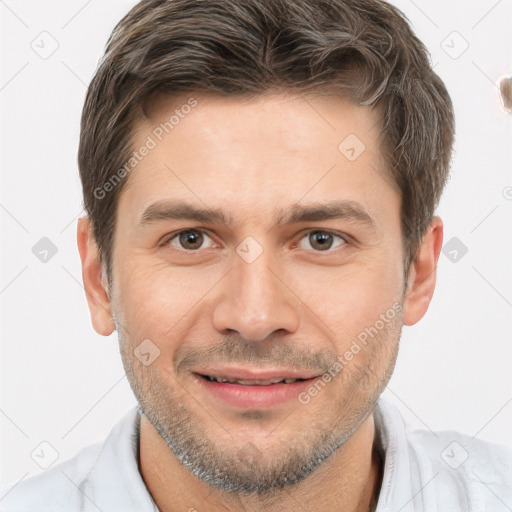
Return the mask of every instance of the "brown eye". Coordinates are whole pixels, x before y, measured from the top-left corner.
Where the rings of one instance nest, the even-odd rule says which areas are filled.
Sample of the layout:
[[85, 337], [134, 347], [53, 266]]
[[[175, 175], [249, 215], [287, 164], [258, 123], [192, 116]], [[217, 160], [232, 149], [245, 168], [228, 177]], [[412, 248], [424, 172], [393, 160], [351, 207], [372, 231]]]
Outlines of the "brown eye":
[[176, 234], [171, 238], [169, 239], [167, 243], [172, 246], [179, 250], [194, 251], [201, 248], [205, 241], [211, 239], [207, 234], [199, 230], [185, 230]]
[[191, 231], [187, 231], [179, 234], [179, 241], [183, 248], [188, 249], [195, 249], [200, 248], [203, 240], [203, 235], [199, 232]]
[[343, 237], [334, 233], [328, 231], [316, 230], [308, 233], [304, 236], [302, 240], [307, 240], [309, 247], [305, 247], [302, 243], [299, 247], [308, 249], [310, 247], [317, 252], [327, 251], [332, 248], [337, 248], [343, 246], [346, 242]]
[[309, 240], [312, 247], [316, 249], [325, 250], [330, 249], [333, 243], [332, 236], [330, 233], [321, 232], [317, 231], [309, 234]]

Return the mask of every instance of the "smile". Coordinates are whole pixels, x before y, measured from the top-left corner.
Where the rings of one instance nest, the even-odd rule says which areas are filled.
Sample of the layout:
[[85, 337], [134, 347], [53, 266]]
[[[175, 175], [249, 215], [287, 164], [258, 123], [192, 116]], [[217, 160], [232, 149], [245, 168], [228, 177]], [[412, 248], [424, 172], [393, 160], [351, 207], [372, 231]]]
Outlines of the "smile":
[[285, 378], [278, 378], [263, 380], [250, 380], [232, 379], [224, 377], [217, 377], [206, 375], [202, 375], [200, 376], [211, 381], [236, 383], [241, 385], [250, 386], [256, 385], [259, 386], [265, 386], [282, 383], [286, 384], [290, 384], [295, 382], [304, 380], [305, 379]]
[[259, 371], [224, 368], [207, 371], [197, 371], [193, 373], [199, 386], [199, 391], [209, 402], [213, 401], [215, 404], [240, 409], [268, 409], [287, 404], [300, 404], [298, 398], [301, 392], [305, 391], [319, 375], [297, 370], [283, 370]]

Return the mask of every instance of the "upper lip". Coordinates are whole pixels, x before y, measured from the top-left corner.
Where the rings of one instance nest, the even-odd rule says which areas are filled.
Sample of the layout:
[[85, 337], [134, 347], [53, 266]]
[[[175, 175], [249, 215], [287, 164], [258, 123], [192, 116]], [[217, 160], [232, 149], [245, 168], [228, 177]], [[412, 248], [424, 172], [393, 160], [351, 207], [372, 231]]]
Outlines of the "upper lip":
[[232, 380], [264, 380], [281, 378], [286, 379], [308, 379], [318, 377], [321, 373], [300, 369], [287, 368], [279, 369], [278, 368], [270, 369], [243, 368], [237, 367], [224, 367], [222, 368], [201, 368], [193, 370], [194, 373], [207, 376], [221, 378], [226, 378]]

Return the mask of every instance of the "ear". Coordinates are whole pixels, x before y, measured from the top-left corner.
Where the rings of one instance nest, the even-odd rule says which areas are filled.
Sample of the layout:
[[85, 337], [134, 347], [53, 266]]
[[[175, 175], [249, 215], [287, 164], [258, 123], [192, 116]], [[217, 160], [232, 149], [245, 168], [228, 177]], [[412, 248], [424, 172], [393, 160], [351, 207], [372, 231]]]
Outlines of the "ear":
[[436, 281], [436, 271], [443, 240], [443, 225], [442, 221], [439, 217], [435, 216], [429, 225], [419, 248], [413, 261], [411, 262], [408, 273], [408, 284], [404, 295], [403, 310], [403, 323], [406, 325], [413, 325], [419, 321], [426, 313], [434, 292]]
[[82, 277], [92, 323], [94, 330], [99, 334], [106, 336], [110, 335], [115, 329], [115, 324], [112, 316], [112, 312], [107, 281], [103, 274], [103, 267], [100, 260], [99, 253], [92, 231], [90, 220], [87, 216], [78, 219], [77, 236], [77, 244], [80, 255], [82, 268]]

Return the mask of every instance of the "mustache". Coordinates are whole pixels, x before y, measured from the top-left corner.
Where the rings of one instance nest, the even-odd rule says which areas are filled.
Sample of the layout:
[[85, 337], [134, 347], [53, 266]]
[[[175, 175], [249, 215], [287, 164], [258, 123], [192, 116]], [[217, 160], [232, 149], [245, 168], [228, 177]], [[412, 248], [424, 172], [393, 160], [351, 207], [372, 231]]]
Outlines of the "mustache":
[[260, 368], [271, 367], [283, 367], [314, 371], [320, 373], [324, 373], [338, 361], [337, 353], [326, 350], [318, 350], [314, 351], [297, 344], [286, 344], [282, 341], [272, 341], [267, 340], [255, 342], [249, 342], [236, 335], [227, 335], [222, 342], [213, 344], [207, 347], [199, 347], [183, 346], [177, 351], [174, 365], [176, 374], [184, 373], [193, 368], [205, 366], [213, 366], [235, 362]]

